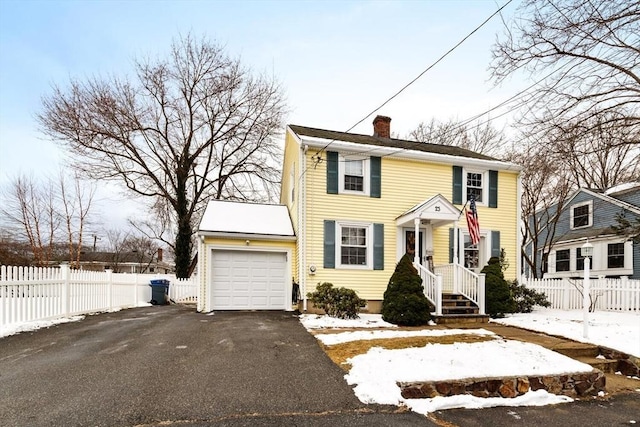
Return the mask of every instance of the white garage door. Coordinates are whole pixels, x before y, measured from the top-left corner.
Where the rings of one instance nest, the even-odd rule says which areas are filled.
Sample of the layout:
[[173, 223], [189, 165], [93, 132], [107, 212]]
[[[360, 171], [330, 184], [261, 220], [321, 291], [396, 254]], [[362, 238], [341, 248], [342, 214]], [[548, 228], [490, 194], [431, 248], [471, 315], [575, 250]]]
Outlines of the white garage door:
[[213, 250], [212, 258], [211, 308], [219, 310], [241, 310], [252, 309], [265, 310], [274, 309], [281, 310], [285, 309], [286, 296], [287, 268], [286, 253], [278, 252], [268, 252]]

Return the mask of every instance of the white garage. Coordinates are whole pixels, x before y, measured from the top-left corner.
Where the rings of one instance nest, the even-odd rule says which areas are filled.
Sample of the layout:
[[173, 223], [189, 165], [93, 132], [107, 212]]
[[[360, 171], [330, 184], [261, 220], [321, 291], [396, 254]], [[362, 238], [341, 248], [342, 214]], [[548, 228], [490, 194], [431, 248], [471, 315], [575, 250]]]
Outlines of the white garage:
[[284, 310], [287, 300], [287, 281], [290, 277], [287, 273], [287, 256], [286, 252], [235, 250], [212, 250], [211, 263], [212, 267], [211, 282], [211, 309], [218, 310]]
[[208, 312], [215, 310], [292, 310], [292, 284], [295, 280], [293, 254], [295, 253], [296, 239], [287, 207], [280, 205], [269, 205], [221, 201], [217, 200], [209, 202], [202, 218], [198, 232], [198, 272], [201, 290], [198, 299], [198, 311]]

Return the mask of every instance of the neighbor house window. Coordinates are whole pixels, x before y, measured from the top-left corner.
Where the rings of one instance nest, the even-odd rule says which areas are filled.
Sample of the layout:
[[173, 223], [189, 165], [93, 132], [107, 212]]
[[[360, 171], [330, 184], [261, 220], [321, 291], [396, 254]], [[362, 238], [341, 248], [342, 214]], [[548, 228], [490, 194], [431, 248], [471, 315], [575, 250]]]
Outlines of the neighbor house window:
[[340, 257], [342, 265], [354, 265], [367, 266], [367, 247], [368, 237], [367, 235], [368, 227], [342, 226], [341, 230]]
[[592, 200], [584, 203], [579, 204], [571, 206], [571, 229], [588, 227], [592, 225]]
[[614, 244], [608, 244], [608, 253], [607, 268], [624, 268], [624, 243], [616, 243]]
[[565, 271], [570, 271], [570, 252], [569, 248], [564, 250], [560, 250], [556, 251], [556, 272]]
[[474, 197], [476, 202], [483, 202], [483, 173], [467, 172], [466, 186], [467, 196], [467, 200], [470, 200], [472, 196]]
[[585, 257], [582, 254], [582, 247], [581, 249], [580, 247], [576, 249], [576, 271], [580, 271], [584, 270], [584, 261]]
[[344, 169], [344, 190], [351, 191], [364, 192], [364, 160], [345, 160]]

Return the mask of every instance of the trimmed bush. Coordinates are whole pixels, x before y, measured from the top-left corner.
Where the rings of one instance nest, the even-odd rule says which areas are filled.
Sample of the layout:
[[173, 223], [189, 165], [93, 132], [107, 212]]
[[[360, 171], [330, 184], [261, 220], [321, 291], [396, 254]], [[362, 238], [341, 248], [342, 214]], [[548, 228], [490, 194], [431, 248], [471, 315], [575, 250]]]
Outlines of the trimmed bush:
[[309, 293], [307, 295], [311, 302], [318, 308], [324, 310], [327, 315], [343, 319], [353, 319], [358, 318], [358, 310], [366, 305], [366, 301], [358, 297], [354, 290], [342, 287], [338, 288], [334, 288], [332, 283], [325, 282], [321, 284], [319, 282], [315, 292]]
[[405, 254], [398, 263], [385, 291], [381, 311], [383, 320], [390, 323], [405, 326], [413, 326], [427, 324], [431, 319], [431, 307], [424, 293], [422, 281], [413, 265], [409, 256]]
[[508, 282], [504, 278], [499, 258], [493, 256], [481, 272], [486, 275], [485, 282], [485, 293], [486, 311], [492, 318], [503, 317], [507, 313], [514, 313], [516, 305], [510, 290]]
[[516, 305], [515, 312], [522, 313], [531, 313], [534, 306], [550, 307], [551, 303], [547, 299], [546, 295], [533, 289], [527, 288], [526, 286], [518, 284], [517, 279], [510, 284], [510, 289]]

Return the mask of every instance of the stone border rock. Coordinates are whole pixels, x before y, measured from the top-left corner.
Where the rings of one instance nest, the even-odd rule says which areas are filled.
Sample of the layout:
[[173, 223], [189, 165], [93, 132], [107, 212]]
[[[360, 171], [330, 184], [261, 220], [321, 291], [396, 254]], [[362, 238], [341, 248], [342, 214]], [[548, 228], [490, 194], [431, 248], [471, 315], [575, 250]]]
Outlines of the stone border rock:
[[612, 349], [605, 347], [599, 346], [599, 351], [601, 355], [610, 360], [617, 360], [616, 370], [622, 373], [623, 375], [633, 377], [640, 377], [640, 358]]
[[493, 397], [513, 398], [531, 391], [543, 389], [553, 394], [570, 396], [571, 397], [594, 396], [605, 389], [606, 377], [600, 370], [595, 369], [590, 373], [574, 373], [552, 376], [536, 376], [501, 378], [485, 378], [481, 379], [473, 378], [463, 380], [428, 382], [398, 382], [402, 397], [410, 399], [417, 398], [431, 398], [439, 396], [447, 396], [467, 394], [482, 398]]

